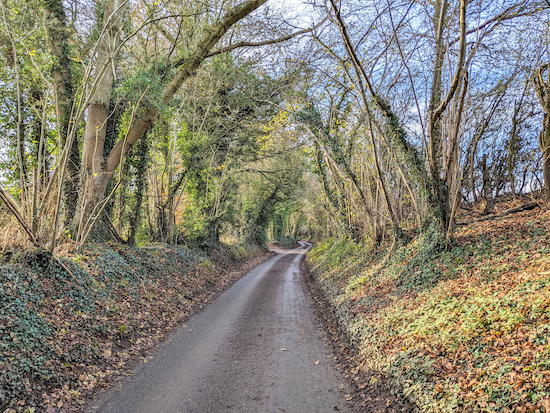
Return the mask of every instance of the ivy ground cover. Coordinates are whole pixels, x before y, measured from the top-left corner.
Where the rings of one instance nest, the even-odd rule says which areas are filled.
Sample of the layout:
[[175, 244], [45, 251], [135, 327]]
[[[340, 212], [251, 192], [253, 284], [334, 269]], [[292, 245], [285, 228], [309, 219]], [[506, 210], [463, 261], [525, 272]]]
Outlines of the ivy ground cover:
[[420, 236], [388, 258], [382, 250], [371, 251], [346, 239], [332, 239], [316, 245], [308, 256], [308, 265], [314, 277], [326, 292], [342, 324], [347, 330], [353, 343], [360, 351], [360, 367], [384, 375], [424, 412], [550, 412], [550, 212], [537, 209], [497, 219], [484, 221], [460, 227], [456, 233], [456, 244], [452, 250], [435, 253], [425, 249], [426, 241]]
[[130, 372], [134, 364], [147, 361], [147, 355], [176, 325], [201, 307], [218, 292], [240, 277], [245, 272], [269, 255], [265, 250], [247, 248], [247, 262], [234, 260], [234, 254], [220, 249], [208, 255], [201, 251], [178, 246], [160, 244], [142, 248], [124, 246], [117, 244], [90, 244], [81, 252], [68, 245], [62, 247], [62, 260], [71, 270], [71, 275], [59, 266], [48, 265], [39, 257], [24, 252], [10, 256], [8, 262], [0, 267], [0, 412], [23, 413], [85, 411], [86, 405], [96, 393]]

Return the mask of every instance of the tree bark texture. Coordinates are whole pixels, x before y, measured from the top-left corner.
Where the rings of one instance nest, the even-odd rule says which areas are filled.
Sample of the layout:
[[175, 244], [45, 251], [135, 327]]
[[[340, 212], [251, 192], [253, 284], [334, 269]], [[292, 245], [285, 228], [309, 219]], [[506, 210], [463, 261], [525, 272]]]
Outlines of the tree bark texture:
[[95, 75], [95, 92], [88, 107], [88, 115], [84, 135], [82, 158], [82, 185], [80, 189], [76, 215], [77, 239], [84, 237], [90, 223], [90, 215], [100, 213], [95, 209], [104, 199], [107, 186], [112, 174], [108, 175], [104, 167], [104, 148], [108, 121], [110, 114], [109, 110], [115, 76], [115, 64], [117, 49], [120, 44], [122, 25], [122, 18], [126, 8], [127, 0], [109, 0], [105, 3], [102, 29], [97, 43], [96, 58], [94, 63]]
[[443, 100], [442, 72], [444, 59], [447, 49], [443, 36], [444, 28], [447, 18], [448, 0], [438, 0], [435, 7], [434, 22], [436, 37], [435, 57], [432, 84], [429, 112], [429, 123], [428, 127], [429, 145], [430, 175], [434, 197], [437, 201], [437, 207], [432, 211], [439, 222], [442, 229], [446, 232], [450, 225], [450, 202], [449, 187], [442, 178], [442, 139], [441, 122], [442, 116], [455, 94], [464, 77], [465, 69], [464, 65], [466, 45], [466, 12], [467, 0], [460, 0], [460, 37], [458, 63], [449, 90]]
[[543, 172], [543, 176], [546, 195], [550, 197], [550, 116], [545, 113], [543, 123], [543, 129], [540, 134], [539, 140], [540, 146], [542, 152]]
[[140, 216], [144, 193], [147, 186], [147, 165], [149, 154], [148, 155], [149, 147], [148, 142], [145, 136], [140, 141], [138, 149], [137, 173], [135, 178], [136, 180], [136, 189], [134, 210], [129, 219], [130, 230], [128, 238], [128, 242], [133, 245], [136, 243], [136, 234], [140, 221]]
[[59, 121], [59, 136], [62, 147], [71, 142], [67, 167], [67, 181], [64, 187], [66, 202], [66, 214], [65, 219], [67, 223], [71, 222], [75, 213], [78, 197], [78, 183], [80, 167], [80, 156], [77, 139], [68, 139], [72, 126], [74, 127], [72, 133], [76, 133], [76, 126], [71, 124], [74, 99], [74, 92], [73, 77], [71, 69], [68, 24], [62, 0], [44, 0], [44, 6], [46, 31], [49, 39], [49, 45], [52, 55], [56, 58], [51, 70], [51, 74], [54, 81], [56, 106], [56, 110]]
[[543, 123], [543, 127], [539, 137], [539, 144], [542, 152], [544, 185], [547, 196], [550, 196], [550, 92], [550, 64], [541, 65], [534, 73], [532, 79], [537, 94], [544, 111]]

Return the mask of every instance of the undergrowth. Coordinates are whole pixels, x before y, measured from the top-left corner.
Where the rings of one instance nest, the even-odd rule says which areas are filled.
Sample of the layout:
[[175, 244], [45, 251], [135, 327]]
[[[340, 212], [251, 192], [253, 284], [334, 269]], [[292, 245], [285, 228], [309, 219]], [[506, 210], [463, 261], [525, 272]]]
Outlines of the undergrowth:
[[55, 265], [48, 265], [25, 254], [12, 254], [8, 263], [0, 266], [0, 411], [35, 412], [81, 411], [87, 397], [98, 387], [106, 386], [110, 378], [124, 373], [124, 366], [133, 358], [139, 358], [175, 325], [193, 311], [218, 289], [238, 277], [238, 273], [230, 264], [235, 258], [256, 257], [265, 252], [242, 246], [238, 251], [216, 250], [209, 257], [204, 252], [177, 246], [159, 244], [141, 248], [116, 245], [90, 244], [82, 252], [70, 247], [62, 248], [63, 262], [71, 269], [72, 275]]
[[389, 257], [384, 249], [370, 250], [347, 239], [330, 239], [316, 245], [308, 255], [307, 262], [313, 275], [332, 301], [340, 321], [347, 328], [353, 343], [360, 351], [362, 367], [384, 374], [416, 404], [421, 412], [550, 412], [550, 236], [548, 232], [550, 213], [526, 212], [499, 221], [478, 223], [460, 229], [456, 235], [456, 245], [449, 251], [437, 251], [422, 234]]

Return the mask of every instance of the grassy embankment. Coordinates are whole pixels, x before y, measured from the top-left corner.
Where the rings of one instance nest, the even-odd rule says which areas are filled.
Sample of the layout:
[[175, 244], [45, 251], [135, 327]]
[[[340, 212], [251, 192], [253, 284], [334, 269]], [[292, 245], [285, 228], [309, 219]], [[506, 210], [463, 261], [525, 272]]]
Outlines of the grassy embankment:
[[308, 255], [307, 261], [314, 277], [334, 306], [338, 319], [359, 351], [361, 368], [383, 374], [424, 412], [550, 412], [550, 211], [537, 209], [459, 227], [456, 233], [456, 244], [450, 252], [424, 253], [424, 241], [421, 236], [385, 260], [383, 251], [370, 251], [345, 239], [329, 240], [316, 245]]
[[83, 411], [85, 403], [101, 388], [107, 386], [118, 376], [124, 376], [132, 365], [141, 360], [177, 324], [202, 306], [218, 292], [240, 277], [242, 273], [270, 255], [264, 250], [247, 246], [234, 246], [215, 251], [210, 257], [201, 251], [176, 246], [158, 245], [141, 248], [102, 244], [88, 246], [81, 252], [68, 245], [60, 248], [63, 262], [71, 269], [72, 276], [58, 266], [44, 266], [39, 258], [23, 251], [3, 257], [4, 264], [0, 268], [0, 412], [34, 412]]

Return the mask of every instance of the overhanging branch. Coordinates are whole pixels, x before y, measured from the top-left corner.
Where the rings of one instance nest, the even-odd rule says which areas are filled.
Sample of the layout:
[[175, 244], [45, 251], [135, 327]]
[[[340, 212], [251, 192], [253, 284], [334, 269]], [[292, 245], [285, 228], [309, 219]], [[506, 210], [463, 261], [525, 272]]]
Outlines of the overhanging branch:
[[207, 55], [206, 57], [212, 57], [216, 55], [228, 52], [241, 47], [261, 47], [261, 46], [279, 43], [286, 41], [298, 36], [311, 32], [321, 26], [325, 22], [327, 18], [326, 18], [314, 26], [310, 28], [301, 30], [279, 38], [273, 39], [268, 40], [260, 42], [247, 42], [243, 41], [214, 51]]

